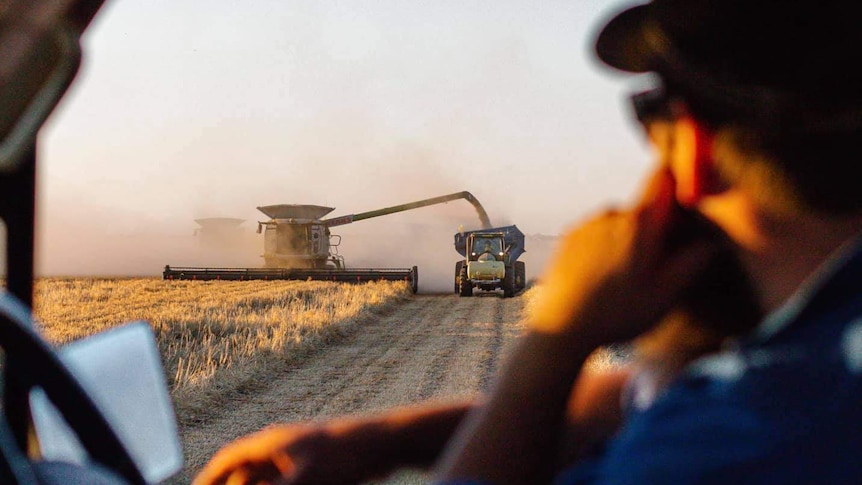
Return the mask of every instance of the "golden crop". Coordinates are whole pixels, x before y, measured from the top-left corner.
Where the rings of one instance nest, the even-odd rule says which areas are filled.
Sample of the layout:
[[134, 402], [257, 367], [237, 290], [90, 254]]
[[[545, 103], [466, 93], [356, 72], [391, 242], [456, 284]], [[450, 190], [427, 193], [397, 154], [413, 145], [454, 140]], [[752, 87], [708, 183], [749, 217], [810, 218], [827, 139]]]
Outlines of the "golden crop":
[[61, 344], [134, 320], [146, 320], [154, 330], [179, 419], [196, 421], [208, 418], [208, 410], [236, 393], [251, 390], [273, 372], [313, 350], [345, 328], [386, 309], [411, 295], [407, 284], [402, 282], [373, 282], [356, 285], [317, 281], [212, 281], [208, 282], [170, 281], [148, 278], [126, 279], [41, 279], [36, 284], [34, 308], [45, 336], [54, 343]]

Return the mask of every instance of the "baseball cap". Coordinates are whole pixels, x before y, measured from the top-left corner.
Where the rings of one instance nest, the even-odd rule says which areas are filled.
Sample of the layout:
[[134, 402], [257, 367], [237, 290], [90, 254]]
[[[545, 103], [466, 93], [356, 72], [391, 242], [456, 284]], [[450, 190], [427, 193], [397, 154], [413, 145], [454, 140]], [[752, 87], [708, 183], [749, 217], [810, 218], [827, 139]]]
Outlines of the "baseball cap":
[[802, 114], [820, 113], [834, 122], [834, 118], [852, 118], [860, 122], [859, 109], [862, 105], [862, 74], [858, 67], [862, 62], [862, 31], [859, 27], [855, 3], [848, 0], [797, 1], [775, 0], [654, 0], [649, 3], [632, 6], [612, 17], [603, 27], [596, 38], [595, 51], [601, 61], [614, 68], [632, 73], [655, 72], [664, 80], [706, 103], [755, 118], [782, 118], [789, 113]]

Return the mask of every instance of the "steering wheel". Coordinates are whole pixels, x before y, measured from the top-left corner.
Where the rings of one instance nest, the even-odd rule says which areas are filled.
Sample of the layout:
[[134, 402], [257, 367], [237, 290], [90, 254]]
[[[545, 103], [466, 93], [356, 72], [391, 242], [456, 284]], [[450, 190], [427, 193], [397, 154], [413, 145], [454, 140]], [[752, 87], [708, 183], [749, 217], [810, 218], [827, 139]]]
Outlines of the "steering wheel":
[[34, 329], [32, 316], [28, 308], [6, 291], [0, 294], [0, 346], [6, 354], [7, 363], [11, 360], [15, 366], [4, 370], [7, 384], [13, 384], [16, 392], [26, 392], [35, 387], [41, 387], [75, 433], [92, 460], [123, 478], [129, 484], [142, 485], [147, 483], [128, 452], [106, 419], [69, 369], [64, 365], [55, 351]]

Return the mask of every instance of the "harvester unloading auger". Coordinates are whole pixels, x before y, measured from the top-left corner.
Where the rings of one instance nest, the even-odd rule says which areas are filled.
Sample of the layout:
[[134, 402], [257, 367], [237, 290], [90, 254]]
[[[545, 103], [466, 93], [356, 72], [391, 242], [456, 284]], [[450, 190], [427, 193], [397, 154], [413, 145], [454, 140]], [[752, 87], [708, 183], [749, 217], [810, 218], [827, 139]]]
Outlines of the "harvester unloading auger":
[[462, 199], [467, 200], [475, 209], [483, 228], [490, 228], [491, 224], [486, 212], [480, 203], [470, 192], [464, 191], [366, 212], [324, 219], [334, 208], [315, 205], [285, 204], [257, 207], [260, 211], [269, 217], [268, 221], [258, 223], [258, 233], [264, 232], [264, 268], [209, 268], [164, 266], [163, 279], [206, 280], [259, 280], [263, 279], [318, 280], [357, 282], [383, 280], [404, 280], [409, 282], [414, 292], [418, 291], [418, 268], [348, 268], [343, 257], [337, 251], [342, 237], [330, 233], [330, 228], [381, 216]]

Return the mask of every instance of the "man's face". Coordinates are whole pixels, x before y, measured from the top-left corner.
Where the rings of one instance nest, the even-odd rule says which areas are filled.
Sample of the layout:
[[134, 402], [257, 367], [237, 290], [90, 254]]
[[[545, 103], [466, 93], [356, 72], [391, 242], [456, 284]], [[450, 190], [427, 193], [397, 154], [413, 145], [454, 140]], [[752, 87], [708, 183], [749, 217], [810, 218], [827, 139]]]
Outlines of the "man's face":
[[698, 133], [696, 126], [688, 115], [684, 104], [678, 101], [666, 100], [667, 106], [645, 115], [640, 113], [638, 117], [645, 130], [649, 142], [655, 153], [660, 166], [665, 166], [669, 168], [674, 176], [676, 184], [676, 196], [678, 203], [684, 206], [690, 206], [695, 197], [697, 189], [695, 185], [696, 177], [695, 173], [699, 147]]
[[712, 221], [692, 208], [684, 208], [691, 197], [693, 174], [697, 140], [691, 124], [685, 121], [686, 112], [682, 107], [669, 105], [661, 106], [653, 96], [651, 111], [637, 113], [660, 166], [669, 167], [677, 185], [676, 196], [679, 203], [679, 216], [667, 242], [669, 251], [702, 238], [717, 240], [724, 247], [683, 298], [679, 308], [700, 324], [723, 333], [738, 334], [752, 329], [760, 320], [762, 316], [753, 287], [743, 266], [723, 230]]

